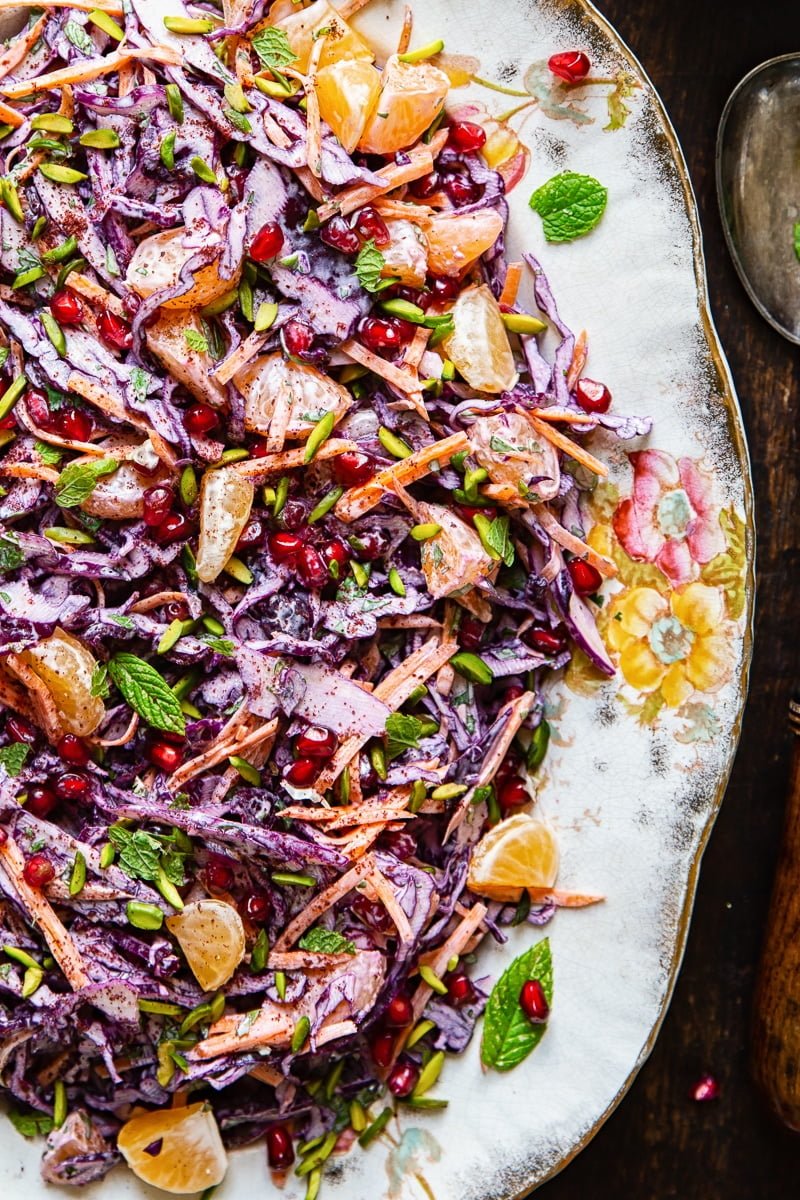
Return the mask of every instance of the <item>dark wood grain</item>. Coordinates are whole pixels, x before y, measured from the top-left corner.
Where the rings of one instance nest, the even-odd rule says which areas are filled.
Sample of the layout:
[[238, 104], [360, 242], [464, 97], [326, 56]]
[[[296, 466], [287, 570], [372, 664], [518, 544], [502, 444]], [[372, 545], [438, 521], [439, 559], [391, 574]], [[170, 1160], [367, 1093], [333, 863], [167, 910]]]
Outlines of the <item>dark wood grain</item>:
[[[755, 974], [778, 850], [789, 770], [790, 738], [786, 718], [789, 697], [800, 676], [800, 502], [799, 395], [800, 354], [762, 321], [748, 301], [726, 253], [714, 191], [715, 130], [726, 97], [745, 72], [767, 58], [800, 49], [800, 7], [778, 0], [671, 0], [598, 0], [602, 9], [640, 59], [663, 98], [684, 148], [701, 211], [713, 312], [735, 377], [747, 428], [754, 471], [759, 539], [755, 658], [742, 740], [728, 793], [705, 856], [684, 966], [657, 1045], [626, 1099], [590, 1145], [565, 1171], [536, 1194], [546, 1200], [670, 1200], [782, 1200], [795, 1192], [800, 1174], [800, 1138], [775, 1124], [750, 1078], [749, 1035]], [[717, 1102], [696, 1105], [687, 1098], [692, 1082], [707, 1069], [719, 1078], [723, 1093]]]

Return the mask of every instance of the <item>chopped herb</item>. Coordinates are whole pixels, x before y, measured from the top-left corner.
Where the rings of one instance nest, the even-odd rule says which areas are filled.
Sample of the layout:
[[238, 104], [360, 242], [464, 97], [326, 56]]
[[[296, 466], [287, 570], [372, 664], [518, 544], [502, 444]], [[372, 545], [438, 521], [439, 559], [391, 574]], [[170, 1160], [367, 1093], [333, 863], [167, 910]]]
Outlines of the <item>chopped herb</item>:
[[296, 61], [296, 56], [291, 47], [285, 30], [273, 26], [260, 31], [251, 39], [251, 45], [263, 66], [268, 68], [272, 71], [278, 71]]
[[10, 777], [14, 778], [20, 774], [30, 750], [30, 746], [21, 742], [12, 742], [10, 745], [0, 748], [0, 763]]
[[113, 458], [106, 458], [87, 463], [72, 462], [61, 472], [55, 486], [55, 501], [62, 508], [76, 507], [91, 495], [101, 478], [114, 472], [120, 464]]
[[111, 658], [108, 667], [111, 678], [127, 702], [147, 723], [156, 728], [181, 734], [185, 733], [185, 721], [178, 699], [158, 671], [142, 659], [130, 653], [118, 653]]
[[63, 31], [68, 40], [78, 49], [87, 56], [92, 56], [95, 52], [95, 47], [91, 38], [82, 25], [73, 20], [68, 20], [63, 27]]
[[321, 927], [317, 927], [309, 930], [301, 937], [298, 944], [300, 948], [316, 953], [324, 953], [329, 954], [344, 953], [352, 955], [356, 953], [356, 948], [354, 943], [335, 930], [329, 930]]
[[374, 293], [380, 290], [382, 282], [381, 273], [385, 263], [385, 257], [377, 247], [372, 238], [364, 244], [359, 252], [355, 261], [355, 271], [361, 285], [366, 291]]
[[184, 329], [184, 337], [190, 350], [203, 353], [209, 353], [209, 346], [207, 338], [200, 333], [192, 329]]

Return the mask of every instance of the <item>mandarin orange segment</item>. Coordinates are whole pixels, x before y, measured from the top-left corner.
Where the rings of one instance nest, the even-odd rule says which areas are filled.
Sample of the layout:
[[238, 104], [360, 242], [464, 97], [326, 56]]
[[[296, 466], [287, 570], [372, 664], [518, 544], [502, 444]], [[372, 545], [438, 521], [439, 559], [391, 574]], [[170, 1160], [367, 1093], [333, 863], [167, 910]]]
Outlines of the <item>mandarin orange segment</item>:
[[491, 208], [468, 213], [446, 213], [429, 218], [423, 225], [428, 242], [429, 269], [433, 274], [448, 276], [460, 275], [479, 257], [492, 247], [503, 230], [503, 220], [499, 213]]
[[172, 1194], [190, 1194], [217, 1186], [224, 1178], [227, 1167], [227, 1157], [213, 1112], [205, 1102], [199, 1102], [189, 1106], [144, 1113], [126, 1122], [119, 1131], [117, 1142], [120, 1151], [134, 1174], [143, 1181]]
[[372, 63], [374, 55], [370, 47], [337, 13], [334, 7], [325, 0], [318, 0], [309, 7], [292, 13], [276, 23], [286, 32], [290, 47], [298, 58], [291, 66], [302, 73], [307, 70], [315, 36], [321, 36], [322, 30], [326, 31], [326, 39], [318, 66], [322, 68], [343, 59], [363, 59]]
[[455, 331], [442, 343], [446, 354], [469, 385], [477, 390], [495, 394], [511, 390], [517, 381], [518, 375], [499, 306], [488, 286], [483, 284], [467, 289], [459, 296], [452, 310]]
[[516, 901], [525, 888], [552, 888], [556, 882], [559, 866], [559, 851], [555, 835], [548, 825], [526, 813], [520, 813], [501, 822], [488, 831], [472, 851], [467, 880], [468, 887], [476, 894], [498, 901]]
[[368, 60], [352, 58], [340, 60], [321, 69], [317, 75], [317, 94], [321, 117], [331, 128], [341, 144], [348, 153], [352, 153], [356, 147], [369, 117], [377, 104], [381, 89], [381, 74]]
[[410, 146], [418, 140], [440, 112], [449, 88], [449, 80], [443, 72], [429, 63], [409, 64], [401, 62], [393, 55], [387, 62], [383, 75], [383, 87], [376, 106], [359, 141], [358, 148], [365, 152], [386, 155]]
[[190, 968], [204, 991], [217, 990], [230, 979], [244, 956], [245, 940], [243, 924], [238, 912], [233, 906], [221, 900], [207, 899], [187, 904], [183, 910], [166, 920], [166, 926], [177, 939]]

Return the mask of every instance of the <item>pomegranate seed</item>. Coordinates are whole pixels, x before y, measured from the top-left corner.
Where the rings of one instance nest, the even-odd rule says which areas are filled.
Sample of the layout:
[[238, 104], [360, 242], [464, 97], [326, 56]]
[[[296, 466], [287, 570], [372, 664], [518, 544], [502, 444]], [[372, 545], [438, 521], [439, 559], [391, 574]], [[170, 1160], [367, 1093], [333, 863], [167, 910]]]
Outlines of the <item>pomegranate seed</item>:
[[34, 744], [38, 736], [36, 728], [33, 724], [23, 717], [15, 715], [11, 715], [6, 719], [5, 726], [6, 732], [9, 738], [13, 741], [26, 743], [30, 745]]
[[358, 233], [350, 227], [343, 216], [333, 216], [320, 230], [320, 239], [327, 245], [347, 255], [353, 255], [358, 253], [361, 243]]
[[63, 736], [57, 744], [57, 751], [62, 760], [72, 765], [82, 767], [88, 765], [90, 758], [88, 750], [84, 744], [76, 735], [69, 733]]
[[382, 556], [386, 548], [386, 540], [382, 534], [375, 532], [360, 534], [351, 540], [354, 556], [359, 562], [369, 562], [374, 561]]
[[267, 1153], [269, 1166], [276, 1171], [288, 1168], [293, 1162], [295, 1157], [291, 1135], [284, 1126], [271, 1126], [266, 1133]]
[[62, 800], [78, 800], [87, 795], [90, 789], [89, 780], [84, 776], [77, 773], [65, 773], [57, 779], [54, 786], [56, 794]]
[[332, 757], [336, 749], [338, 742], [336, 734], [332, 731], [319, 726], [310, 726], [295, 739], [295, 750], [300, 759], [306, 758], [327, 761]]
[[587, 55], [581, 51], [568, 51], [552, 55], [548, 61], [549, 70], [558, 77], [569, 83], [575, 83], [585, 78], [590, 69], [591, 63]]
[[549, 1016], [550, 1010], [541, 982], [535, 978], [526, 982], [521, 989], [519, 997], [519, 1003], [528, 1019], [534, 1024], [542, 1024], [546, 1022]]
[[458, 634], [458, 639], [459, 643], [463, 649], [473, 651], [477, 649], [481, 643], [484, 634], [485, 628], [484, 624], [475, 618], [468, 616], [462, 618]]
[[376, 472], [376, 465], [372, 457], [362, 451], [348, 451], [336, 457], [333, 461], [333, 472], [336, 479], [342, 486], [349, 487], [361, 486], [372, 478]]
[[430, 290], [435, 300], [445, 300], [454, 298], [458, 295], [460, 288], [460, 284], [457, 278], [453, 277], [432, 276], [430, 282]]
[[51, 412], [46, 395], [38, 389], [28, 389], [23, 395], [23, 402], [35, 424], [45, 429], [52, 429], [56, 415]]
[[358, 330], [361, 342], [369, 349], [378, 354], [399, 352], [404, 343], [399, 326], [399, 322], [395, 320], [373, 317], [368, 317], [361, 321]]
[[23, 869], [23, 877], [29, 885], [39, 888], [43, 887], [54, 879], [56, 873], [53, 864], [45, 854], [37, 853], [27, 860]]
[[249, 894], [245, 900], [244, 906], [245, 914], [252, 922], [262, 924], [266, 923], [270, 916], [272, 911], [272, 902], [270, 898], [266, 893], [260, 892]]
[[94, 430], [94, 422], [90, 414], [82, 410], [74, 408], [67, 408], [59, 411], [56, 415], [54, 423], [57, 430], [64, 438], [77, 441], [87, 441]]
[[180, 513], [171, 512], [164, 519], [154, 530], [152, 535], [159, 544], [165, 545], [187, 537], [191, 526], [187, 517]]
[[415, 197], [423, 199], [430, 197], [439, 189], [440, 183], [440, 178], [438, 172], [433, 171], [416, 180], [410, 184], [410, 191]]
[[593, 414], [602, 414], [608, 410], [612, 401], [612, 396], [608, 388], [602, 383], [584, 377], [578, 380], [576, 387], [576, 398], [580, 406], [585, 412]]
[[395, 1039], [394, 1035], [387, 1032], [382, 1032], [373, 1037], [370, 1043], [370, 1049], [372, 1057], [377, 1066], [381, 1068], [386, 1068], [390, 1065], [394, 1051]]
[[183, 761], [184, 756], [181, 748], [173, 744], [159, 740], [151, 743], [147, 751], [149, 761], [166, 773], [171, 773], [177, 769]]
[[114, 314], [103, 309], [98, 317], [97, 322], [98, 331], [103, 339], [110, 345], [119, 350], [127, 350], [132, 346], [133, 336], [129, 325]]
[[498, 790], [498, 802], [503, 812], [520, 807], [530, 802], [530, 797], [525, 786], [523, 779], [518, 776], [513, 776], [501, 784]]
[[365, 240], [372, 239], [378, 247], [387, 246], [391, 240], [389, 231], [382, 217], [373, 206], [367, 205], [356, 214], [354, 229], [361, 238]]
[[580, 595], [590, 595], [596, 593], [602, 584], [602, 577], [595, 567], [583, 559], [571, 559], [568, 564], [568, 569], [575, 591]]
[[448, 999], [453, 1006], [457, 1007], [470, 1001], [474, 996], [474, 991], [472, 983], [469, 977], [463, 972], [459, 972], [452, 975], [447, 981]]
[[271, 452], [268, 445], [266, 437], [259, 437], [252, 440], [248, 447], [251, 457], [257, 458], [264, 457]]
[[323, 560], [330, 573], [331, 564], [335, 563], [338, 569], [339, 576], [349, 562], [351, 557], [350, 553], [346, 546], [338, 539], [331, 539], [322, 546], [320, 553]]
[[444, 183], [445, 191], [453, 203], [458, 207], [467, 205], [476, 202], [482, 194], [483, 188], [462, 174], [451, 173], [446, 176]]
[[217, 860], [210, 859], [206, 867], [205, 876], [207, 886], [215, 890], [222, 891], [228, 891], [234, 882], [234, 874], [232, 869], [225, 862]]
[[[17, 421], [14, 412], [12, 411], [0, 420], [0, 429], [12, 429], [16, 427]], [[6, 393], [4, 388], [1, 394], [0, 392], [0, 398]]]
[[53, 790], [46, 786], [38, 785], [29, 788], [25, 805], [26, 810], [35, 816], [44, 819], [57, 807], [57, 800]]
[[311, 349], [315, 339], [314, 329], [305, 322], [297, 320], [290, 320], [284, 327], [282, 331], [283, 342], [288, 354], [294, 356], [299, 356]]
[[169, 622], [176, 620], [188, 620], [190, 612], [188, 604], [183, 601], [171, 601], [164, 606], [164, 614]]
[[468, 121], [459, 121], [450, 126], [448, 138], [448, 144], [457, 150], [464, 153], [475, 152], [484, 146], [486, 142], [486, 132], [479, 124]]
[[513, 751], [508, 753], [499, 766], [496, 775], [498, 780], [506, 779], [513, 775], [518, 774], [521, 766], [521, 758]]
[[488, 520], [493, 520], [496, 515], [496, 510], [485, 508], [480, 508], [475, 506], [457, 505], [456, 509], [458, 513], [468, 524], [473, 525], [475, 515], [481, 515], [487, 517]]
[[275, 563], [294, 563], [303, 544], [301, 538], [296, 534], [289, 532], [277, 532], [270, 534], [267, 540], [270, 553]]
[[82, 303], [74, 293], [68, 289], [63, 289], [54, 293], [49, 303], [50, 310], [55, 319], [63, 326], [77, 325], [82, 321], [84, 312]]
[[392, 1094], [398, 1097], [406, 1097], [412, 1092], [419, 1079], [419, 1070], [417, 1066], [410, 1062], [396, 1064], [392, 1069], [387, 1078], [387, 1085]]
[[262, 523], [258, 518], [251, 518], [241, 533], [237, 543], [237, 549], [247, 549], [262, 544], [264, 533]]
[[266, 262], [276, 257], [283, 247], [284, 241], [284, 235], [280, 226], [275, 222], [266, 222], [258, 231], [252, 239], [249, 254], [254, 261], [261, 263]]
[[309, 509], [307, 504], [299, 499], [287, 499], [278, 521], [284, 529], [295, 531], [303, 531]]
[[165, 485], [157, 485], [145, 490], [143, 494], [143, 517], [145, 524], [149, 527], [159, 527], [171, 511], [174, 501], [174, 494], [171, 488]]
[[721, 1091], [719, 1083], [711, 1074], [705, 1074], [692, 1087], [690, 1093], [690, 1098], [697, 1102], [706, 1102], [715, 1100], [719, 1098]]
[[323, 587], [330, 579], [329, 573], [325, 564], [319, 553], [313, 546], [303, 544], [298, 555], [297, 569], [301, 577], [308, 587], [318, 589]]
[[4, 828], [0, 826], [0, 846], [5, 845], [8, 840], [8, 836], [7, 832]]
[[199, 402], [188, 407], [183, 414], [183, 423], [187, 432], [192, 435], [201, 435], [215, 428], [219, 423], [219, 413], [209, 405]]
[[351, 909], [368, 927], [379, 932], [388, 932], [393, 928], [393, 924], [381, 902], [370, 900], [361, 893], [356, 893], [351, 903]]
[[534, 628], [527, 631], [524, 636], [526, 641], [535, 649], [544, 654], [553, 655], [560, 654], [566, 647], [566, 638], [560, 630], [552, 630], [540, 628]]
[[413, 1019], [413, 1008], [408, 997], [399, 993], [391, 999], [387, 1007], [385, 1017], [387, 1024], [398, 1029], [410, 1024]]
[[303, 757], [293, 762], [285, 772], [284, 777], [291, 785], [298, 787], [304, 787], [310, 785], [320, 772], [320, 764], [315, 759]]

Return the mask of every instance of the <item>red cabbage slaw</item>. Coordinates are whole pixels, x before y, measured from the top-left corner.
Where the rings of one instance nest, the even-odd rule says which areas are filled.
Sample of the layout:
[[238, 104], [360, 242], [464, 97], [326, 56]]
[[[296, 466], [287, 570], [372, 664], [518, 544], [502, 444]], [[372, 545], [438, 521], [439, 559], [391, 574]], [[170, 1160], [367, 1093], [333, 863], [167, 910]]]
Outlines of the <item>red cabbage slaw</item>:
[[[166, 1108], [175, 1094], [210, 1099], [226, 1147], [246, 1145], [280, 1125], [307, 1143], [335, 1131], [344, 1146], [363, 1112], [387, 1093], [413, 1105], [420, 1070], [436, 1051], [463, 1052], [486, 999], [472, 964], [483, 935], [504, 943], [511, 922], [546, 923], [555, 909], [552, 895], [486, 903], [466, 885], [471, 852], [483, 833], [534, 798], [526, 777], [546, 751], [543, 687], [579, 648], [603, 674], [614, 670], [596, 630], [594, 593], [614, 567], [588, 545], [580, 500], [604, 468], [582, 443], [599, 424], [624, 439], [647, 433], [648, 423], [580, 403], [586, 345], [562, 321], [540, 263], [525, 255], [543, 321], [559, 336], [551, 362], [537, 344], [541, 322], [516, 304], [520, 264], [506, 264], [504, 181], [481, 156], [480, 131], [453, 132], [442, 111], [406, 144], [347, 151], [321, 116], [316, 80], [346, 26], [322, 0], [308, 8], [305, 47], [262, 35], [281, 26], [286, 5], [170, 5], [171, 29], [157, 4], [135, 0], [131, 7], [37, 9], [0, 63], [3, 125], [0, 452], [0, 695], [6, 714], [0, 749], [0, 1069], [3, 1088], [35, 1129], [52, 1129], [42, 1171], [49, 1182], [83, 1184], [103, 1177], [119, 1158], [114, 1137], [134, 1108]], [[220, 989], [204, 992], [168, 922], [210, 896], [239, 913], [247, 949]], [[391, 1086], [398, 1067], [413, 1084]]]

